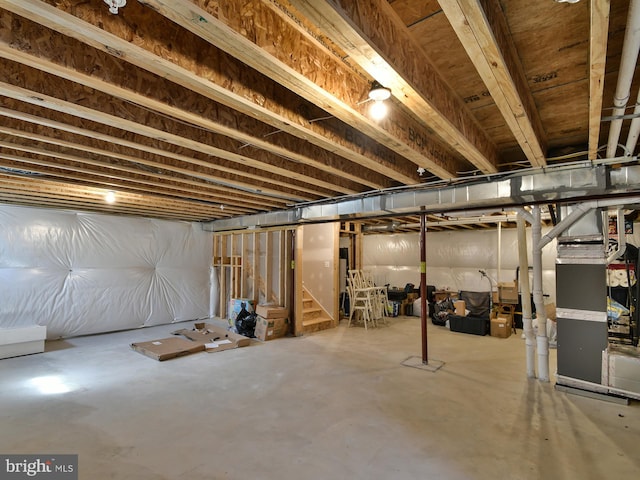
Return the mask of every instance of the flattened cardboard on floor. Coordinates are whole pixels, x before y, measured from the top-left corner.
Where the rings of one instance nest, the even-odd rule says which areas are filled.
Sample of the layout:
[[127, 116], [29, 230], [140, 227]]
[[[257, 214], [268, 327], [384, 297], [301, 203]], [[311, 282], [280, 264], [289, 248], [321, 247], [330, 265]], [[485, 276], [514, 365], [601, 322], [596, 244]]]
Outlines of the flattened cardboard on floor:
[[183, 329], [172, 332], [176, 335], [181, 335], [196, 343], [203, 345], [207, 352], [215, 352], [227, 350], [240, 347], [248, 346], [252, 340], [248, 337], [235, 333], [224, 328], [212, 324], [204, 323], [199, 323], [194, 326], [194, 329]]
[[167, 338], [144, 342], [132, 343], [131, 346], [134, 350], [156, 360], [161, 361], [206, 350], [204, 344], [195, 342], [178, 337]]

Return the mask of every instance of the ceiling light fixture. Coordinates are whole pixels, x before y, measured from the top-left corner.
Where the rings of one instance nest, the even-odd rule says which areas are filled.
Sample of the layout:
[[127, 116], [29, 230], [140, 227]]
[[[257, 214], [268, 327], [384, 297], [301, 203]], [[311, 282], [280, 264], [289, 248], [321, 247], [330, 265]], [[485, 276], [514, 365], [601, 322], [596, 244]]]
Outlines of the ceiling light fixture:
[[115, 203], [116, 197], [115, 192], [111, 191], [110, 191], [106, 193], [105, 198], [105, 202], [109, 204], [111, 204]]
[[374, 81], [368, 95], [369, 99], [375, 101], [383, 101], [389, 99], [391, 96], [391, 90], [388, 88], [381, 85], [378, 81]]
[[126, 0], [104, 0], [104, 4], [105, 2], [109, 7], [109, 11], [113, 14], [118, 14], [118, 9], [124, 7], [126, 4]]
[[388, 111], [388, 107], [384, 102], [391, 97], [391, 91], [389, 88], [382, 86], [378, 81], [374, 81], [368, 95], [369, 100], [373, 100], [373, 104], [370, 108], [370, 114], [375, 120], [379, 120], [385, 117]]
[[558, 3], [567, 3], [574, 4], [579, 2], [581, 0], [555, 0], [557, 4]]

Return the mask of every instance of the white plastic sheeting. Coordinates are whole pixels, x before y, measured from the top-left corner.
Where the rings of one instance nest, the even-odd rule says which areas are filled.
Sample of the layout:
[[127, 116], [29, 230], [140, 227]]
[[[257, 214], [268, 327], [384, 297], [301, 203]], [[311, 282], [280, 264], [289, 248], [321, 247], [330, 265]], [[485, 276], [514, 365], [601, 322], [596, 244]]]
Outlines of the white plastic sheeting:
[[[484, 270], [493, 281], [494, 291], [498, 277], [498, 229], [482, 231], [427, 232], [426, 247], [427, 283], [435, 286], [439, 289], [481, 291], [489, 291], [489, 281], [480, 274], [478, 270]], [[376, 283], [380, 285], [388, 284], [402, 288], [408, 283], [412, 283], [418, 288], [420, 281], [419, 265], [420, 261], [419, 234], [415, 233], [406, 234], [366, 235], [363, 239], [363, 268], [373, 271]], [[515, 281], [518, 264], [517, 230], [502, 228], [500, 282]], [[556, 245], [555, 241], [543, 248], [543, 274], [544, 294], [549, 296], [548, 303], [555, 300], [555, 271]], [[530, 244], [530, 229], [527, 230]]]
[[202, 231], [199, 224], [8, 206], [0, 206], [0, 290], [2, 294], [0, 305], [0, 329], [38, 324], [47, 326], [48, 339], [135, 328], [200, 318], [209, 317], [212, 234]]

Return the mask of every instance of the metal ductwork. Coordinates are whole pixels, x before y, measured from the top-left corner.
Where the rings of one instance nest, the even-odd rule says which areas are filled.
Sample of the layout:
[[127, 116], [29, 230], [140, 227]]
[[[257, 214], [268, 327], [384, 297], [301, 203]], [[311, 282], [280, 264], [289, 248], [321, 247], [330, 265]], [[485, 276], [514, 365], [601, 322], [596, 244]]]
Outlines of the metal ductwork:
[[434, 185], [422, 185], [410, 188], [379, 191], [328, 201], [300, 205], [287, 210], [223, 219], [203, 224], [203, 229], [214, 232], [335, 221], [418, 214], [422, 212], [432, 213], [489, 208], [512, 208], [526, 205], [575, 202], [587, 199], [615, 196], [620, 197], [631, 196], [640, 191], [640, 166], [632, 165], [615, 168], [605, 165], [595, 166], [588, 164], [558, 167], [498, 177], [486, 177], [469, 183], [453, 185], [439, 183]]

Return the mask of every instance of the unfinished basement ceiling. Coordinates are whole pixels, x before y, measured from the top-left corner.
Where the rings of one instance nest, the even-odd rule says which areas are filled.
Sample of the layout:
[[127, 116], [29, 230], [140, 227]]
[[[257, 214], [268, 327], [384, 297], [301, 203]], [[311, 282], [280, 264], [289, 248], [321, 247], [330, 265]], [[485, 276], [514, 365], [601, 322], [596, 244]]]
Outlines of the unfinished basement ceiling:
[[[0, 202], [202, 222], [285, 209], [297, 204], [441, 180], [457, 181], [529, 168], [604, 157], [610, 123], [600, 119], [611, 115], [630, 1], [584, 0], [574, 4], [545, 0], [392, 1], [300, 0], [226, 1], [190, 0], [130, 0], [113, 15], [101, 0], [0, 0]], [[374, 79], [392, 90], [387, 118], [377, 122], [370, 117], [367, 95]], [[630, 104], [634, 105], [639, 83], [633, 81]], [[117, 201], [107, 205], [104, 194], [113, 190]], [[619, 143], [625, 144], [629, 120], [625, 121]], [[415, 217], [396, 220], [404, 226], [417, 222]]]

